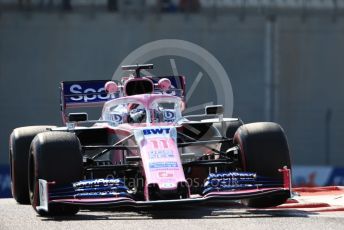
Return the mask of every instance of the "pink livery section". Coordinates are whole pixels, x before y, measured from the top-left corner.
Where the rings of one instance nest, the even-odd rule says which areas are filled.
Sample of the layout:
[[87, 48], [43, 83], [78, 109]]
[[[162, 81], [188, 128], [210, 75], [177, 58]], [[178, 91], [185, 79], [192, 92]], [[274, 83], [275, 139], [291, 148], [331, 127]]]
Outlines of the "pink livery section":
[[168, 126], [164, 127], [160, 126], [153, 126], [136, 129], [134, 132], [135, 138], [140, 148], [142, 161], [144, 169], [146, 181], [145, 184], [145, 196], [146, 200], [153, 200], [159, 198], [154, 196], [154, 192], [164, 195], [168, 197], [169, 193], [189, 197], [189, 191], [185, 177], [177, 145], [177, 132], [175, 127]]

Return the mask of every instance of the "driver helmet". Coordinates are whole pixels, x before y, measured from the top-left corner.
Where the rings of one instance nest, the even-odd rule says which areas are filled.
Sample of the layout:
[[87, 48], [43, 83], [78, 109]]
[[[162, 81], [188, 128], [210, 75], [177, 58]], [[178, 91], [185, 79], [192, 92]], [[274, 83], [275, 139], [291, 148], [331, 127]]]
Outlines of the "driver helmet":
[[146, 117], [146, 112], [143, 106], [142, 106], [138, 104], [130, 104], [128, 110], [129, 111], [128, 120], [129, 123], [141, 123], [145, 121]]

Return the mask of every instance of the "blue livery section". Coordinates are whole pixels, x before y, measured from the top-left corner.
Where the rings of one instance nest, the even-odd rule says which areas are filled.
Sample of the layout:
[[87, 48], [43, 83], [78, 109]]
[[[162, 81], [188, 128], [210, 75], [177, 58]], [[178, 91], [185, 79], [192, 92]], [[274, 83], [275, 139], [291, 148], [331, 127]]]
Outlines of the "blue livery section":
[[107, 198], [122, 197], [126, 197], [131, 198], [131, 194], [129, 194], [129, 190], [125, 183], [123, 179], [118, 178], [116, 179], [99, 179], [85, 180], [73, 183], [72, 187], [54, 187], [54, 185], [50, 186], [49, 197], [52, 199], [69, 199], [73, 198], [80, 199], [91, 198], [89, 199], [96, 198]]
[[11, 187], [10, 182], [11, 182], [10, 173], [10, 169], [9, 165], [0, 165], [0, 198], [5, 198], [12, 197], [11, 191]]
[[[71, 107], [76, 107], [97, 105], [101, 106], [107, 101], [113, 99], [118, 98], [123, 96], [122, 92], [118, 92], [114, 94], [106, 94], [104, 87], [106, 82], [111, 80], [89, 80], [87, 81], [64, 81], [60, 83], [61, 105], [63, 109]], [[185, 96], [185, 78], [182, 76], [164, 76], [162, 77], [148, 77], [154, 82], [152, 83], [157, 84], [160, 79], [165, 78], [169, 79], [171, 82], [171, 89], [166, 92], [162, 92], [159, 88], [154, 87], [154, 93], [160, 94], [167, 94], [184, 98]]]
[[283, 181], [278, 181], [272, 180], [268, 178], [259, 177], [256, 173], [242, 172], [224, 172], [222, 173], [213, 173], [209, 174], [204, 184], [204, 189], [202, 193], [204, 195], [211, 192], [225, 191], [229, 191], [241, 189], [252, 189], [260, 187], [260, 188], [269, 187], [283, 187]]
[[151, 135], [164, 134], [164, 133], [168, 134], [170, 130], [170, 128], [152, 128], [148, 129], [143, 129], [143, 134], [146, 135]]
[[332, 185], [344, 185], [344, 168], [334, 168], [331, 175], [328, 180], [327, 183], [327, 184]]
[[108, 100], [116, 98], [120, 96], [119, 93], [115, 94], [107, 94], [104, 89], [105, 83], [110, 80], [91, 80], [89, 81], [75, 81], [61, 82], [61, 97], [62, 103], [64, 107], [72, 107], [73, 105], [92, 104], [102, 104]]
[[164, 122], [174, 122], [176, 118], [176, 115], [174, 110], [172, 109], [165, 109], [163, 112], [163, 116]]
[[166, 170], [170, 168], [177, 168], [178, 166], [177, 162], [153, 162], [149, 164], [149, 168], [154, 169], [166, 169]]

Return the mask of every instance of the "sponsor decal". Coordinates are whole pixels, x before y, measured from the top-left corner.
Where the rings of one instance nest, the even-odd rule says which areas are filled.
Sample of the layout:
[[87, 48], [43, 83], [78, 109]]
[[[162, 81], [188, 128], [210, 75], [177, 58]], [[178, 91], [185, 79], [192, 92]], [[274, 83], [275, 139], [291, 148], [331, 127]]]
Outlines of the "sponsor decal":
[[65, 101], [67, 104], [70, 103], [85, 103], [104, 102], [118, 97], [118, 95], [114, 94], [106, 94], [104, 86], [106, 82], [107, 81], [103, 81], [99, 80], [100, 81], [78, 82], [64, 82], [64, 91]]
[[115, 113], [111, 113], [109, 116], [110, 120], [118, 124], [124, 123], [123, 122], [123, 118], [121, 114]]
[[174, 168], [178, 168], [178, 166], [177, 162], [152, 162], [150, 163], [149, 164], [149, 168], [154, 169], [165, 169]]
[[104, 186], [117, 186], [124, 185], [124, 182], [120, 179], [94, 179], [90, 180], [85, 180], [73, 183], [73, 187], [76, 188], [88, 187], [92, 187], [97, 186], [95, 187]]
[[175, 157], [174, 156], [173, 151], [171, 150], [153, 150], [149, 152], [149, 158], [152, 159], [171, 158]]
[[149, 129], [143, 129], [143, 134], [146, 135], [154, 135], [165, 134], [169, 134], [170, 130], [170, 128], [151, 128]]
[[167, 122], [173, 122], [175, 119], [175, 112], [171, 110], [165, 110], [163, 113], [164, 121]]
[[[165, 126], [161, 127], [155, 127], [145, 128], [135, 129], [134, 132], [135, 138], [137, 142], [140, 146], [141, 148], [148, 144], [153, 146], [154, 149], [170, 149], [174, 147], [170, 145], [171, 141], [172, 138], [175, 143], [176, 143], [177, 136], [177, 132], [175, 127], [168, 127]], [[142, 142], [142, 141], [144, 139], [148, 141]]]
[[[121, 96], [121, 92], [119, 91], [113, 94], [107, 94], [104, 87], [107, 80], [94, 80], [90, 81], [79, 81], [63, 82], [63, 86], [64, 100], [66, 104], [86, 103], [90, 103], [105, 102], [109, 100], [117, 98]], [[162, 94], [166, 94], [183, 97], [185, 93], [182, 89], [182, 77], [176, 77], [173, 76], [169, 77], [164, 77], [170, 79], [172, 84], [170, 90], [166, 92], [160, 92], [156, 88], [153, 93]], [[156, 83], [162, 78], [152, 78], [153, 82]]]

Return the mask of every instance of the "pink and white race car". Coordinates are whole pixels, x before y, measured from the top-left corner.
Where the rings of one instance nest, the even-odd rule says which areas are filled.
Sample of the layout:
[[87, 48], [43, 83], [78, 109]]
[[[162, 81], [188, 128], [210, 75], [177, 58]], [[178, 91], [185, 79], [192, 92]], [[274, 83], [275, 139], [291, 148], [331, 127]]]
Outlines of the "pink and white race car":
[[[125, 66], [122, 68], [134, 72], [120, 82], [101, 80], [87, 81], [61, 82], [61, 110], [65, 127], [47, 126], [33, 126], [14, 129], [10, 137], [10, 160], [13, 198], [20, 204], [31, 204], [40, 215], [72, 215], [77, 213], [80, 208], [129, 206], [138, 207], [193, 204], [213, 200], [240, 200], [249, 207], [261, 208], [281, 205], [291, 196], [290, 171], [291, 166], [287, 141], [284, 131], [278, 124], [267, 122], [244, 124], [238, 118], [223, 118], [223, 107], [219, 105], [205, 107], [205, 114], [189, 116], [183, 116], [185, 89], [185, 80], [184, 76], [140, 77], [140, 70], [153, 68], [151, 64], [141, 65]], [[66, 113], [69, 108], [103, 106], [100, 120], [88, 120], [87, 113]]]

